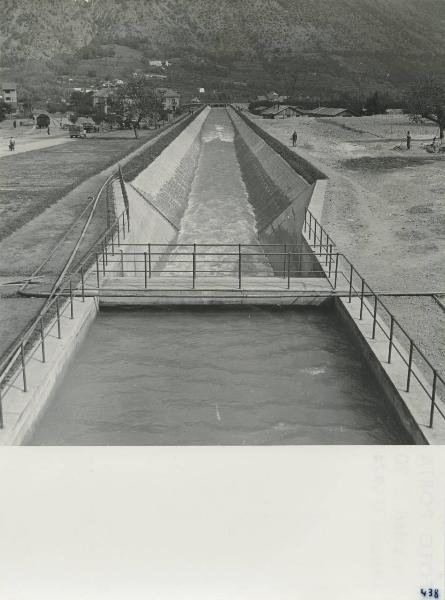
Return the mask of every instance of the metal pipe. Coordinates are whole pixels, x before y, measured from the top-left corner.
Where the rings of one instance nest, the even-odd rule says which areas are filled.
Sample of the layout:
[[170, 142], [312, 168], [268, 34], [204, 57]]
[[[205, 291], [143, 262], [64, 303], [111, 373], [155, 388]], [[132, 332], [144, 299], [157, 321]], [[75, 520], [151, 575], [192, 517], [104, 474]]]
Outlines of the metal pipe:
[[376, 329], [376, 321], [378, 306], [378, 299], [377, 295], [374, 295], [374, 304], [373, 319], [372, 338], [373, 339], [375, 339]]
[[59, 300], [59, 296], [57, 296], [56, 299], [56, 306], [57, 324], [58, 334], [58, 338], [61, 339], [61, 332], [60, 313]]
[[365, 281], [362, 277], [361, 287], [361, 291], [360, 310], [360, 315], [359, 319], [362, 320], [363, 316], [363, 309], [364, 295], [364, 291]]
[[334, 288], [338, 287], [337, 286], [338, 268], [339, 259], [339, 255], [337, 251], [336, 256], [335, 271], [334, 284]]
[[352, 297], [352, 283], [353, 271], [353, 267], [351, 263], [350, 267], [350, 271], [349, 288], [349, 297], [348, 302], [351, 303]]
[[22, 367], [23, 387], [23, 391], [27, 393], [27, 387], [26, 368], [25, 353], [24, 349], [24, 345], [22, 342], [21, 347], [21, 359]]
[[388, 352], [388, 363], [391, 363], [392, 348], [393, 342], [394, 319], [394, 318], [391, 314], [390, 327], [389, 347]]
[[96, 253], [96, 267], [97, 285], [98, 289], [100, 286], [100, 279], [99, 266], [99, 262], [98, 253]]
[[438, 371], [434, 370], [432, 389], [431, 401], [430, 420], [429, 427], [432, 428], [433, 424], [435, 405], [436, 388], [437, 382], [437, 372]]
[[289, 252], [287, 255], [288, 270], [287, 271], [287, 289], [290, 289], [290, 262], [291, 256]]
[[238, 247], [238, 273], [239, 285], [239, 289], [243, 288], [242, 287], [242, 261], [241, 248], [241, 244], [239, 244]]
[[82, 297], [82, 301], [85, 302], [85, 294], [84, 277], [84, 273], [83, 268], [82, 266], [80, 273], [81, 271], [81, 279]]
[[192, 256], [192, 285], [193, 289], [195, 289], [196, 275], [196, 244], [194, 244], [194, 248]]
[[72, 285], [72, 281], [70, 278], [70, 283], [69, 287], [70, 293], [70, 318], [73, 319], [74, 319], [74, 313], [73, 294]]
[[283, 277], [285, 280], [286, 276], [286, 262], [287, 248], [287, 244], [284, 244], [284, 248], [283, 263]]
[[42, 363], [46, 363], [45, 346], [45, 342], [43, 318], [43, 316], [40, 320], [40, 331], [41, 343], [42, 359]]
[[153, 277], [152, 276], [151, 256], [151, 245], [149, 242], [148, 246], [148, 250], [149, 268], [149, 278]]
[[409, 360], [408, 361], [408, 372], [407, 377], [406, 392], [410, 392], [410, 385], [412, 368], [413, 354], [414, 346], [412, 340], [410, 340]]
[[146, 290], [147, 288], [147, 252], [144, 252], [144, 284]]

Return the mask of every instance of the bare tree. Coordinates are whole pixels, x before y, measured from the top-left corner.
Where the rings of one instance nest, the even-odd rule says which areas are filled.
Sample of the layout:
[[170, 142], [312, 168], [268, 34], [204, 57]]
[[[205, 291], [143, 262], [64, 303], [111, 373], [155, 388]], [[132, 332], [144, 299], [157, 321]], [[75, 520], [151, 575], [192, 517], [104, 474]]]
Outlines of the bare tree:
[[433, 76], [429, 76], [415, 83], [409, 93], [407, 105], [410, 118], [415, 121], [422, 118], [435, 122], [439, 126], [440, 138], [443, 139], [445, 126], [445, 86], [438, 81]]

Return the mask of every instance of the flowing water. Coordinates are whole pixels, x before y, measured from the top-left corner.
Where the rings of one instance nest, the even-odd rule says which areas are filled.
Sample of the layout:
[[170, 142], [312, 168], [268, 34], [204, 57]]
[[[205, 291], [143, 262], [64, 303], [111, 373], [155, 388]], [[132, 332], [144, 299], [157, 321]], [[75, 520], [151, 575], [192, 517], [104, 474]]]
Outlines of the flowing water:
[[[192, 184], [188, 204], [182, 219], [177, 239], [178, 244], [208, 243], [225, 244], [259, 244], [255, 216], [241, 172], [234, 143], [235, 132], [231, 121], [225, 108], [215, 108], [210, 111], [201, 131], [201, 149], [196, 172]], [[201, 248], [198, 269], [205, 269], [209, 277], [212, 270], [234, 274], [238, 269], [238, 248], [209, 246], [205, 251], [210, 254], [215, 252], [226, 253], [226, 257], [204, 256]], [[244, 271], [251, 275], [273, 275], [272, 269], [264, 254], [257, 255], [258, 249], [243, 248]], [[179, 269], [179, 264], [172, 260], [164, 267], [166, 273]], [[177, 254], [185, 251], [179, 247], [173, 254]]]
[[66, 375], [60, 383], [30, 442], [34, 445], [171, 445], [214, 444], [374, 444], [410, 443], [400, 424], [382, 397], [366, 365], [330, 312], [318, 309], [246, 309], [157, 309], [141, 311], [107, 311], [99, 314]]

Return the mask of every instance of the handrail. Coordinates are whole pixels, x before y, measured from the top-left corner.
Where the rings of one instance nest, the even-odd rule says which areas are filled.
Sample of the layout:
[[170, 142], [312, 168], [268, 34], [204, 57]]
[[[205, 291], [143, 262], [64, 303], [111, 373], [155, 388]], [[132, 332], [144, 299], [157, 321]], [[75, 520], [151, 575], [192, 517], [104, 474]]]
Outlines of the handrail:
[[[66, 277], [69, 269], [71, 265], [89, 226], [100, 198], [105, 188], [117, 177], [115, 173], [107, 178], [100, 188], [97, 194], [87, 220], [84, 225], [80, 235], [63, 268], [52, 287], [49, 294], [40, 310], [32, 322], [25, 330], [13, 346], [0, 361], [0, 383], [2, 383], [7, 373], [9, 367], [14, 364], [17, 359], [19, 354], [24, 352], [24, 347], [29, 341], [39, 325], [57, 300], [60, 293], [60, 288]], [[86, 263], [92, 251], [90, 251], [82, 262], [82, 266]], [[106, 231], [109, 231], [114, 228], [119, 217], [113, 225]], [[2, 422], [1, 413], [1, 405], [0, 408], [0, 427]], [[1, 395], [0, 397], [0, 406], [1, 404]]]
[[[388, 354], [388, 363], [391, 362], [393, 348], [408, 368], [406, 384], [406, 393], [410, 390], [411, 377], [413, 376], [431, 401], [429, 427], [433, 426], [434, 415], [436, 410], [445, 419], [445, 414], [437, 404], [437, 383], [440, 382], [445, 388], [445, 380], [402, 326], [380, 297], [369, 285], [363, 277], [345, 255], [334, 252], [337, 257], [341, 256], [348, 266], [349, 272], [349, 278], [338, 268], [338, 257], [335, 272], [335, 288], [337, 284], [337, 278], [339, 274], [343, 275], [349, 286], [349, 304], [352, 300], [353, 291], [355, 296], [360, 298], [360, 321], [362, 318], [364, 309], [373, 316], [372, 339], [375, 339], [376, 327], [380, 330], [389, 341]], [[324, 228], [307, 207], [305, 211], [304, 231], [309, 233], [309, 241], [314, 240], [313, 247], [329, 247], [331, 253], [336, 245]], [[416, 373], [413, 366], [413, 356], [415, 350], [431, 372], [432, 377], [431, 390], [427, 389], [422, 380]], [[408, 360], [394, 343], [395, 336], [394, 331], [396, 327], [407, 339], [409, 343]], [[379, 305], [383, 308], [390, 320], [390, 335], [378, 321], [377, 317]], [[374, 299], [374, 306], [372, 312], [365, 303], [365, 287]], [[353, 284], [354, 274], [358, 277], [360, 289], [355, 288]], [[323, 234], [326, 238], [323, 244]], [[317, 228], [319, 233], [317, 242]], [[327, 276], [330, 280], [331, 273]]]

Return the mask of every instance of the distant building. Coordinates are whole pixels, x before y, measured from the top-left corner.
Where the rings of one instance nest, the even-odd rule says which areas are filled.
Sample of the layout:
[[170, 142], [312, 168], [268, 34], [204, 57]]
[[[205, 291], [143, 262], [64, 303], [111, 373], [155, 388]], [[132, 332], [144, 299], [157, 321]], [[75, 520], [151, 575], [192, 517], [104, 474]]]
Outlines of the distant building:
[[101, 112], [108, 115], [108, 110], [110, 106], [111, 92], [107, 89], [101, 89], [93, 93], [93, 106], [97, 112]]
[[347, 117], [356, 116], [351, 110], [343, 108], [320, 107], [315, 109], [311, 110], [304, 111], [304, 114], [314, 117]]
[[176, 91], [169, 88], [157, 88], [156, 93], [160, 99], [160, 100], [165, 111], [175, 111], [179, 108], [180, 104], [180, 93]]
[[16, 109], [18, 105], [17, 92], [17, 84], [10, 82], [4, 82], [1, 87], [1, 92], [3, 100], [6, 104], [10, 105], [12, 109]]
[[150, 66], [161, 67], [162, 69], [163, 65], [163, 61], [161, 60], [149, 60], [149, 64]]
[[278, 105], [268, 108], [267, 108], [260, 113], [263, 118], [267, 118], [271, 119], [278, 118], [286, 118], [298, 116], [302, 116], [302, 111], [296, 107], [288, 105]]

